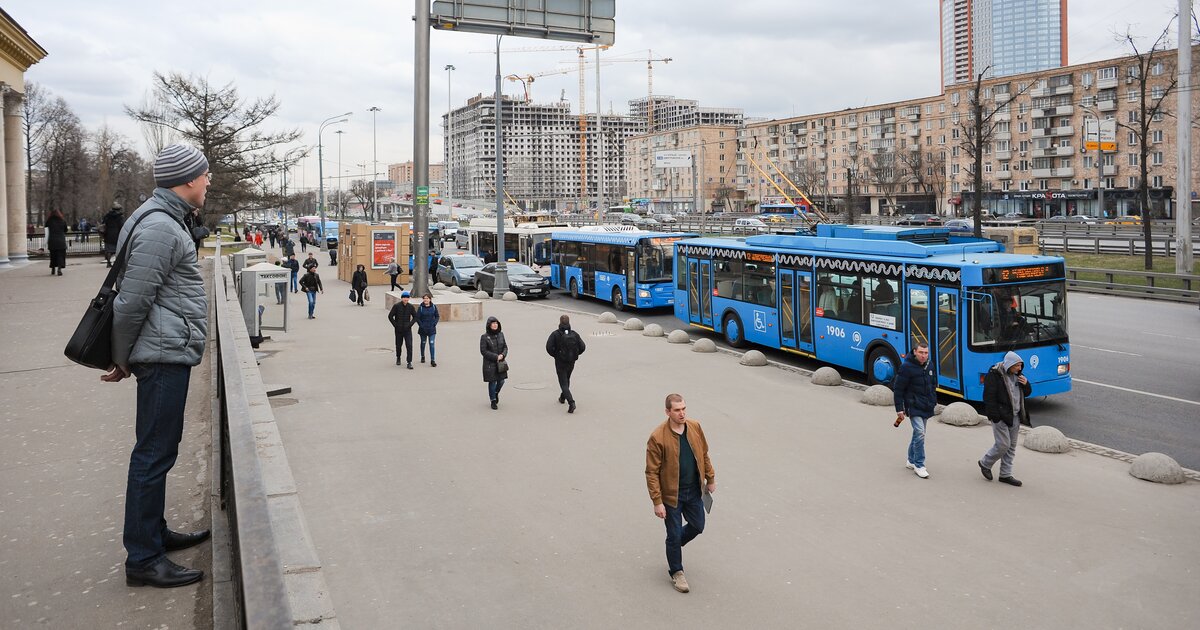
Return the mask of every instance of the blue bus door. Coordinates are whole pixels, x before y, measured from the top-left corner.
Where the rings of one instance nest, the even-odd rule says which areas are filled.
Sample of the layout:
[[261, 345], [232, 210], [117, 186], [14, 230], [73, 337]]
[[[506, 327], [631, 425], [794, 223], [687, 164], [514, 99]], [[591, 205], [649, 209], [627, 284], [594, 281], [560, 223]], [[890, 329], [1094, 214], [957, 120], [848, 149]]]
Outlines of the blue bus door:
[[637, 291], [636, 282], [636, 266], [635, 249], [631, 248], [627, 248], [625, 265], [626, 275], [625, 291], [623, 297], [626, 304], [636, 306], [636, 295]]
[[936, 347], [931, 358], [937, 361], [938, 385], [956, 391], [961, 391], [961, 366], [959, 360], [959, 290], [937, 287], [936, 292]]
[[811, 276], [810, 272], [780, 269], [779, 291], [781, 347], [813, 352], [811, 293]]
[[919, 343], [924, 342], [932, 348], [933, 345], [929, 337], [930, 325], [930, 315], [929, 311], [930, 297], [930, 289], [927, 285], [907, 284], [908, 297], [905, 301], [907, 312], [907, 323], [908, 337], [906, 354], [910, 354], [916, 348]]
[[694, 323], [708, 326], [712, 325], [711, 291], [710, 284], [710, 261], [689, 259], [688, 264], [688, 300], [689, 320]]

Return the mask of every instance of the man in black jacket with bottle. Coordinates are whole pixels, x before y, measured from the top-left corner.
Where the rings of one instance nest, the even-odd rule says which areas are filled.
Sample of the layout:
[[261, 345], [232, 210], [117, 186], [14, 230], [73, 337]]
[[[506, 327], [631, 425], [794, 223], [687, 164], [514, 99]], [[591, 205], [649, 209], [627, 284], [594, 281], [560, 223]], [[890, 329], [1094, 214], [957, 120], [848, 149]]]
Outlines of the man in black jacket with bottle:
[[927, 342], [919, 342], [905, 361], [901, 364], [893, 384], [894, 401], [897, 414], [896, 427], [907, 416], [912, 427], [912, 438], [909, 446], [906, 467], [912, 470], [920, 479], [927, 479], [929, 475], [925, 467], [925, 436], [926, 422], [934, 413], [937, 401], [936, 396], [936, 379], [930, 359], [929, 348]]
[[388, 315], [388, 320], [394, 326], [396, 354], [396, 365], [401, 365], [401, 350], [407, 348], [406, 358], [407, 369], [413, 369], [412, 362], [413, 347], [412, 327], [416, 321], [417, 313], [416, 308], [410, 302], [410, 294], [407, 290], [401, 294], [401, 300], [393, 305]]

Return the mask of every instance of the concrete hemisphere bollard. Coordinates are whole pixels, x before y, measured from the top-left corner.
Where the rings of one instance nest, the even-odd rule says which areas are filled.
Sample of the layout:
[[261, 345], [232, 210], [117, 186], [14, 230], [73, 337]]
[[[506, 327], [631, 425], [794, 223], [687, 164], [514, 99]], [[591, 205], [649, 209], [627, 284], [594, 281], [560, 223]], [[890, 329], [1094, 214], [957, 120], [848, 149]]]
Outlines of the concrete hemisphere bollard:
[[892, 390], [886, 386], [881, 384], [869, 386], [862, 394], [860, 401], [865, 404], [876, 406], [892, 406], [894, 403], [894, 398]]
[[492, 297], [485, 291], [480, 290], [476, 292], [473, 296], [473, 298], [481, 300], [489, 299]]
[[462, 294], [462, 288], [456, 285], [455, 286], [449, 287], [448, 291], [451, 293], [458, 294]]
[[1064, 434], [1059, 430], [1050, 426], [1041, 426], [1033, 428], [1026, 433], [1023, 442], [1024, 447], [1035, 451], [1047, 453], [1062, 453], [1069, 452], [1071, 448]]
[[946, 407], [946, 405], [942, 404], [936, 404], [934, 410], [934, 415], [936, 416], [942, 414]]
[[640, 319], [636, 318], [629, 318], [623, 325], [624, 330], [635, 331], [639, 331], [644, 329], [644, 324]]
[[745, 352], [739, 362], [743, 366], [759, 367], [768, 365], [766, 357], [761, 351], [755, 350], [750, 350]]
[[436, 282], [431, 288], [434, 290], [443, 290], [447, 289], [447, 287], [444, 283], [440, 282]]
[[516, 293], [511, 291], [503, 293], [502, 299], [505, 301], [517, 301], [518, 297]]
[[696, 341], [692, 348], [692, 352], [707, 353], [714, 353], [718, 350], [715, 344], [711, 339], [705, 338], [701, 338]]
[[811, 378], [812, 383], [816, 385], [827, 386], [839, 386], [843, 383], [839, 372], [834, 368], [827, 365], [816, 370], [813, 374]]
[[954, 426], [978, 426], [984, 418], [977, 413], [974, 407], [968, 403], [959, 401], [952, 403], [944, 408], [941, 414], [937, 415], [939, 422]]
[[1179, 464], [1171, 457], [1161, 453], [1151, 452], [1140, 455], [1133, 460], [1129, 472], [1134, 477], [1148, 481], [1167, 484], [1180, 484], [1185, 481], [1185, 477]]
[[598, 323], [608, 324], [612, 324], [619, 323], [614, 313], [607, 311], [600, 313], [597, 319]]
[[690, 343], [690, 337], [685, 330], [677, 329], [670, 332], [667, 336], [668, 342], [674, 344], [685, 344]]
[[643, 336], [652, 337], [661, 337], [665, 335], [661, 325], [654, 323], [646, 325], [643, 331]]

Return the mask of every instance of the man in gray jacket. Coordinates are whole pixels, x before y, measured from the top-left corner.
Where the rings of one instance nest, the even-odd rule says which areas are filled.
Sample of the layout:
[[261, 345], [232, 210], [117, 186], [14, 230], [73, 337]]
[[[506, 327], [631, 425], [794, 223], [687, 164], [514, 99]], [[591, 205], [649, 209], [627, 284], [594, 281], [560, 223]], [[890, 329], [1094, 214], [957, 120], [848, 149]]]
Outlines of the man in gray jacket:
[[166, 476], [175, 463], [182, 434], [191, 367], [201, 363], [207, 332], [207, 300], [196, 249], [183, 221], [186, 214], [203, 205], [211, 176], [207, 159], [197, 148], [176, 143], [163, 149], [154, 162], [154, 175], [157, 187], [152, 196], [128, 218], [121, 232], [117, 250], [129, 242], [125, 271], [118, 281], [119, 292], [114, 302], [112, 346], [114, 366], [101, 380], [116, 383], [132, 374], [137, 380], [136, 442], [130, 460], [126, 498], [123, 542], [128, 554], [125, 567], [128, 586], [177, 587], [202, 580], [203, 571], [181, 567], [168, 559], [165, 553], [197, 545], [209, 537], [208, 530], [182, 534], [168, 529], [165, 518]]

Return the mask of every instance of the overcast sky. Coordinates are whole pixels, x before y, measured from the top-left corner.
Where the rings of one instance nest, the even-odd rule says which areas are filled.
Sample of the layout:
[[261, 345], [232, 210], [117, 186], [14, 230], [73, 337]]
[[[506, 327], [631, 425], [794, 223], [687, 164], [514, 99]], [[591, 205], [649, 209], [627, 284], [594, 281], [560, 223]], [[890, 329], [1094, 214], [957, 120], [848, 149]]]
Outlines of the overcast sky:
[[[153, 70], [203, 75], [216, 84], [234, 83], [245, 99], [275, 94], [282, 104], [272, 126], [303, 130], [305, 144], [316, 145], [318, 122], [343, 111], [355, 111], [342, 136], [341, 164], [344, 175], [359, 174], [358, 164], [372, 161], [371, 106], [380, 106], [376, 127], [379, 165], [411, 159], [413, 129], [414, 3], [400, 0], [289, 1], [233, 0], [142, 2], [131, 0], [7, 0], [5, 8], [50, 54], [26, 75], [66, 100], [91, 130], [106, 122], [146, 150], [138, 129], [125, 115], [122, 107], [139, 103], [148, 90]], [[932, 95], [939, 92], [938, 0], [622, 0], [618, 2], [616, 44], [603, 59], [668, 57], [674, 61], [654, 66], [654, 92], [699, 100], [702, 105], [743, 108], [747, 116], [784, 117]], [[1120, 56], [1126, 52], [1113, 34], [1127, 28], [1152, 40], [1175, 12], [1174, 0], [1071, 0], [1069, 7], [1069, 62], [1081, 63]], [[440, 116], [447, 110], [447, 63], [456, 66], [452, 81], [454, 104], [494, 89], [494, 55], [474, 52], [494, 49], [494, 37], [436, 31], [431, 34], [431, 162], [441, 162]], [[627, 113], [627, 100], [647, 95], [646, 64], [629, 62], [602, 67], [602, 100], [605, 112]], [[529, 74], [567, 67], [575, 52], [513, 52], [502, 57], [502, 73]], [[531, 88], [536, 102], [557, 101], [562, 93], [577, 107], [578, 74], [539, 77]], [[326, 176], [337, 171], [338, 139], [327, 129], [324, 136]], [[315, 150], [295, 179], [311, 188], [317, 184]], [[558, 46], [559, 42], [506, 37], [503, 48]], [[587, 71], [586, 110], [595, 111], [594, 70]], [[522, 95], [522, 84], [505, 81], [506, 94]]]

